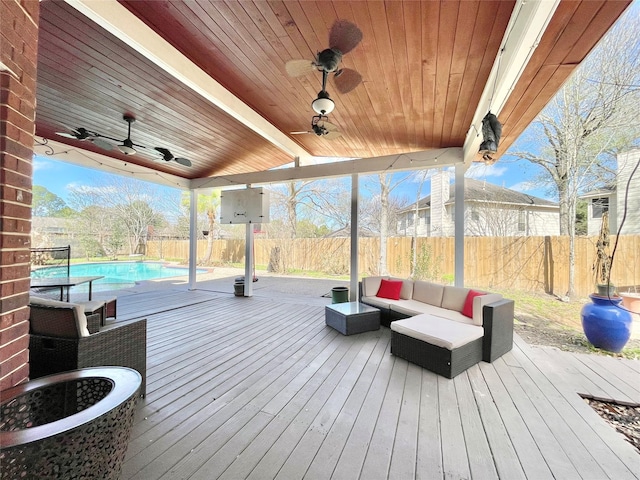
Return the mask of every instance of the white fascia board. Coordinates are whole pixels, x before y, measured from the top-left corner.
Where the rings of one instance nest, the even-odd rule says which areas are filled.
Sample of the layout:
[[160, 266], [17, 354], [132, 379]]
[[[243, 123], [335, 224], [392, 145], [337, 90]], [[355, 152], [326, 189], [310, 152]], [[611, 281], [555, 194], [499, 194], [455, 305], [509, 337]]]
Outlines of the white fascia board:
[[393, 173], [398, 171], [415, 170], [444, 167], [463, 162], [461, 146], [408, 153], [339, 161], [328, 163], [270, 170], [266, 171], [241, 174], [217, 176], [192, 180], [190, 188], [194, 189], [207, 188], [218, 188], [243, 185], [250, 185], [267, 184], [303, 180], [385, 172]]
[[71, 146], [66, 144], [46, 139], [46, 143], [34, 142], [34, 154], [43, 157], [105, 172], [184, 190], [189, 189], [190, 182], [188, 179], [171, 174], [157, 171], [153, 169], [106, 156], [101, 154]]
[[310, 154], [216, 81], [139, 19], [116, 0], [64, 0], [71, 6], [105, 29], [207, 100], [291, 156], [307, 160]]
[[559, 4], [559, 0], [518, 0], [515, 6], [504, 37], [483, 92], [464, 143], [464, 163], [468, 165], [477, 157], [479, 148], [482, 141], [482, 120], [489, 110], [498, 117], [531, 58]]

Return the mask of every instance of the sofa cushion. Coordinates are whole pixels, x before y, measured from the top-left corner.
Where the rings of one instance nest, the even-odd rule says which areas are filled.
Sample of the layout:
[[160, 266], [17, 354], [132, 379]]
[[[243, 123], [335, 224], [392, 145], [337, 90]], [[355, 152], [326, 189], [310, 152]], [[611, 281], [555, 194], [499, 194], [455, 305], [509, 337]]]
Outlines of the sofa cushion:
[[483, 337], [484, 329], [480, 327], [442, 318], [435, 318], [428, 314], [424, 314], [397, 321], [391, 323], [391, 329], [397, 332], [449, 350], [452, 350], [473, 341]]
[[413, 287], [413, 299], [421, 302], [439, 307], [441, 307], [444, 290], [444, 286], [439, 284], [424, 281], [416, 280]]
[[475, 297], [473, 300], [473, 317], [472, 315], [473, 324], [481, 326], [483, 325], [483, 308], [484, 306], [498, 301], [502, 299], [502, 295], [495, 293], [487, 293], [487, 294], [480, 296]]
[[462, 314], [470, 318], [474, 317], [473, 316], [473, 302], [474, 298], [478, 296], [485, 295], [485, 293], [474, 290], [469, 290], [463, 307]]
[[441, 307], [459, 312], [463, 312], [464, 305], [469, 289], [461, 287], [450, 286], [446, 286], [445, 285], [443, 295]]
[[438, 307], [414, 300], [402, 300], [398, 301], [391, 301], [390, 306], [391, 310], [406, 316], [411, 316], [423, 314], [429, 314], [435, 317], [444, 318], [468, 324], [473, 324], [473, 321], [459, 312]]
[[366, 297], [363, 296], [360, 301], [362, 302], [380, 309], [389, 309], [393, 300], [386, 299], [374, 296]]
[[53, 310], [50, 314], [38, 314], [35, 312], [30, 317], [30, 332], [39, 335], [56, 337], [73, 338], [85, 337], [90, 335], [88, 328], [83, 306], [78, 304], [48, 299], [34, 296], [30, 296], [29, 303], [33, 308], [44, 307], [50, 309], [60, 310], [63, 314], [59, 315], [55, 315]]
[[400, 300], [400, 292], [402, 288], [402, 281], [397, 281], [382, 279], [378, 292], [377, 291], [376, 296], [380, 298], [385, 298], [395, 300]]
[[370, 277], [363, 277], [362, 282], [362, 297], [375, 297], [380, 287], [381, 281], [383, 278], [388, 280], [388, 277], [378, 276], [374, 276]]
[[402, 279], [394, 277], [390, 277], [390, 280], [401, 281], [402, 283], [402, 288], [400, 292], [400, 299], [404, 299], [407, 300], [412, 298], [413, 292], [413, 288], [414, 284], [413, 280], [407, 279]]

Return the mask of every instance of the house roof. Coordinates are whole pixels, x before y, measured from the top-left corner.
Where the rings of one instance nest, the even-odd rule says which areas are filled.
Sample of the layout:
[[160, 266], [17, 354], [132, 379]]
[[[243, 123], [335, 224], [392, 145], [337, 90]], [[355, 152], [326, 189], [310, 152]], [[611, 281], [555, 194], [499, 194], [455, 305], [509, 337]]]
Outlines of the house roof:
[[609, 196], [617, 192], [617, 186], [614, 184], [611, 185], [605, 186], [601, 188], [587, 192], [579, 196], [579, 198], [584, 199], [592, 198], [597, 197], [604, 197]]
[[[312, 165], [315, 157], [373, 158], [457, 148], [458, 161], [470, 162], [478, 156], [482, 118], [491, 109], [503, 124], [499, 156], [514, 142], [627, 7], [631, 0], [561, 0], [557, 2], [528, 2], [520, 0], [374, 1], [189, 1], [161, 2], [130, 0], [42, 0], [40, 6], [37, 77], [36, 135], [48, 141], [48, 146], [36, 146], [38, 154], [125, 174], [148, 168], [139, 177], [188, 188], [204, 179], [225, 179], [229, 185], [248, 183], [236, 177], [294, 163]], [[361, 74], [363, 81], [349, 93], [340, 93], [332, 75], [326, 87], [336, 106], [329, 119], [343, 135], [333, 140], [291, 132], [311, 130], [312, 104], [323, 84], [320, 70], [297, 77], [288, 76], [285, 65], [296, 58], [311, 61], [319, 51], [330, 46], [329, 33], [336, 20], [349, 20], [362, 30], [363, 40], [343, 57], [342, 66]], [[102, 143], [58, 135], [81, 127], [122, 141], [128, 137], [124, 114], [132, 115], [131, 140], [138, 145], [168, 147], [175, 156], [191, 159], [192, 167], [160, 159], [153, 148], [128, 156]]]
[[[499, 186], [487, 182], [465, 177], [464, 196], [465, 202], [499, 203], [503, 204], [518, 205], [553, 207], [557, 207], [558, 203]], [[418, 204], [420, 209], [431, 208], [431, 194], [419, 200]], [[455, 204], [455, 189], [452, 187], [449, 192], [449, 196], [445, 204]], [[415, 209], [415, 203], [413, 207], [407, 208], [403, 212]]]

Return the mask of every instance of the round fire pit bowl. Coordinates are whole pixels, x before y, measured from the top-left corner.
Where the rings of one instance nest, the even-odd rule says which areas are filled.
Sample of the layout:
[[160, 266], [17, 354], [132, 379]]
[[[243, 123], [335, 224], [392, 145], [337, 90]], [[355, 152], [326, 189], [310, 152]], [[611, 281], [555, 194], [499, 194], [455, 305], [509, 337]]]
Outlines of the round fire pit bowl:
[[122, 367], [95, 367], [62, 373], [40, 378], [5, 390], [2, 394], [0, 417], [0, 478], [88, 478], [115, 479], [119, 477], [127, 449], [142, 377], [136, 370]]

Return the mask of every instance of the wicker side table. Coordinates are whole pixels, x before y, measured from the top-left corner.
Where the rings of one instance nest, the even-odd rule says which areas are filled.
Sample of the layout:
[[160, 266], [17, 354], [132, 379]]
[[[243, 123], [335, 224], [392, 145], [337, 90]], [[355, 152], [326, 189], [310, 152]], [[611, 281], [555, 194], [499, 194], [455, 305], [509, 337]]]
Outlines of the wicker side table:
[[136, 402], [142, 379], [141, 375], [135, 370], [122, 367], [98, 367], [71, 371], [34, 380], [6, 390], [2, 395], [0, 423], [0, 478], [90, 478], [113, 479], [119, 478], [133, 424]]
[[325, 306], [325, 324], [337, 330], [344, 335], [350, 335], [380, 329], [380, 312], [377, 308], [358, 302], [348, 302], [346, 303], [338, 303]]

